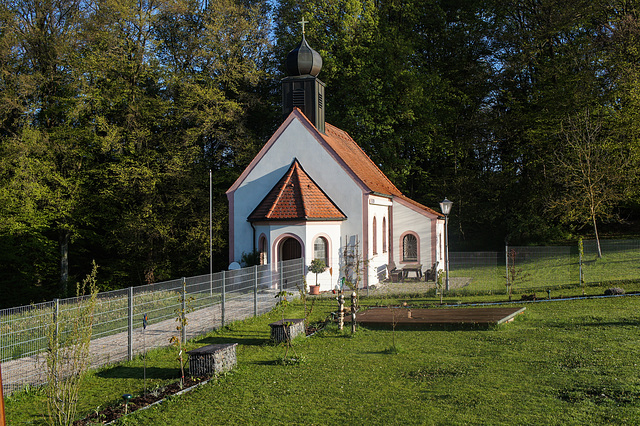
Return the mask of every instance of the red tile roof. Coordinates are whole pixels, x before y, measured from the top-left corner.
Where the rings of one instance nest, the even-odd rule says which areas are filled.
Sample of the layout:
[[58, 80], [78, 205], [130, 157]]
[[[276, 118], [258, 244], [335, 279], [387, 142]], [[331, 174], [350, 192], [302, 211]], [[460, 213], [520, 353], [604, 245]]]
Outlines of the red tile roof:
[[387, 195], [400, 198], [420, 209], [427, 211], [440, 217], [441, 214], [432, 209], [421, 204], [405, 196], [386, 176], [357, 143], [344, 131], [328, 123], [325, 123], [325, 134], [320, 134], [338, 156], [343, 160], [346, 165], [362, 182], [371, 192]]
[[[314, 131], [318, 140], [325, 142], [325, 147], [343, 167], [362, 187], [364, 191], [386, 195], [392, 198], [396, 197], [420, 210], [442, 217], [442, 214], [403, 195], [399, 189], [395, 186], [352, 138], [344, 131], [325, 122], [325, 134], [320, 133], [302, 112], [302, 111], [295, 107], [289, 116], [240, 176], [229, 189], [226, 193], [231, 193], [236, 190], [263, 156], [277, 140], [293, 119], [298, 118], [310, 131]], [[257, 214], [258, 208], [252, 214]]]
[[249, 216], [248, 221], [275, 220], [343, 220], [347, 218], [335, 204], [304, 171], [296, 158], [285, 174]]
[[397, 196], [403, 194], [397, 188], [368, 156], [356, 142], [344, 131], [328, 123], [325, 123], [325, 133], [321, 135], [337, 155], [344, 161], [346, 165], [362, 182], [370, 191], [388, 195]]

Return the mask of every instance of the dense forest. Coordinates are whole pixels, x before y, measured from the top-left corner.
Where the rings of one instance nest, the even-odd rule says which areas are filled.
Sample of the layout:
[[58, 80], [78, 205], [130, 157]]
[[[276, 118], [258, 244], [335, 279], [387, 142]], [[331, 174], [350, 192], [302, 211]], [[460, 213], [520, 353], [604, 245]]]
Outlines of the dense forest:
[[209, 272], [209, 170], [212, 175], [214, 272], [228, 265], [227, 189], [281, 122], [280, 87], [285, 56], [302, 39], [301, 18], [307, 18], [306, 39], [324, 58], [321, 78], [327, 85], [327, 121], [349, 132], [402, 191], [423, 204], [436, 208], [445, 196], [455, 202], [450, 224], [452, 249], [493, 249], [502, 245], [559, 241], [602, 230], [632, 233], [640, 211], [640, 192], [636, 172], [640, 158], [640, 2], [629, 0], [284, 0], [219, 0], [213, 3], [197, 0], [5, 0], [0, 7], [0, 303], [2, 307], [45, 300], [74, 293], [74, 283], [88, 272], [93, 259], [98, 263], [101, 291]]

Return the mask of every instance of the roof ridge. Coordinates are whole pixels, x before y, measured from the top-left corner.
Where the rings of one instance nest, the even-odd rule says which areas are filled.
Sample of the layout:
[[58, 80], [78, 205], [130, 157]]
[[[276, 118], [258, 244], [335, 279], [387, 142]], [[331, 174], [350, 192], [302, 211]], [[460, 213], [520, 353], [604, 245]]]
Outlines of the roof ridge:
[[285, 173], [284, 178], [283, 184], [280, 188], [278, 194], [275, 199], [268, 211], [266, 215], [268, 217], [272, 214], [275, 208], [279, 203], [286, 188], [290, 180], [293, 173], [294, 168], [290, 167], [288, 171]]
[[[341, 139], [347, 142], [356, 148], [359, 154], [360, 154], [369, 161], [370, 165], [373, 166], [378, 175], [377, 177], [382, 177], [386, 183], [393, 189], [389, 195], [404, 195], [370, 157], [358, 143], [345, 131], [329, 123], [325, 123], [325, 134], [322, 135], [324, 139], [332, 137]], [[358, 173], [348, 161], [338, 152], [332, 147], [338, 156], [343, 159], [349, 168], [362, 180]], [[369, 183], [363, 180], [363, 182], [368, 189], [374, 192], [379, 192], [372, 188]], [[394, 189], [396, 192], [392, 193]]]
[[297, 181], [297, 186], [300, 197], [302, 203], [302, 207], [305, 217], [309, 217], [309, 210], [307, 206], [308, 203], [306, 198], [306, 193], [302, 189], [301, 173], [300, 172], [302, 168], [297, 158], [294, 158], [294, 166], [292, 169], [292, 175]]
[[286, 173], [279, 180], [248, 217], [248, 221], [261, 220], [276, 220], [293, 219], [316, 220], [322, 219], [331, 220], [344, 220], [346, 217], [340, 209], [304, 169], [297, 158], [294, 158]]
[[397, 197], [404, 200], [411, 204], [412, 204], [426, 211], [428, 211], [438, 216], [443, 217], [444, 217], [444, 215], [427, 206], [424, 205], [410, 198], [403, 194], [402, 194]]

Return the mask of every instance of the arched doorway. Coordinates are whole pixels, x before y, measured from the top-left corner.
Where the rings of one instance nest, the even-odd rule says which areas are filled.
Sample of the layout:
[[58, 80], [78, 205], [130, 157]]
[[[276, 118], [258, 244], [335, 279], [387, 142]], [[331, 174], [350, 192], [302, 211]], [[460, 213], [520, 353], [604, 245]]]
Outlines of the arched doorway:
[[280, 247], [280, 260], [284, 261], [301, 258], [302, 256], [302, 248], [300, 242], [296, 239], [292, 237], [287, 237], [281, 242]]

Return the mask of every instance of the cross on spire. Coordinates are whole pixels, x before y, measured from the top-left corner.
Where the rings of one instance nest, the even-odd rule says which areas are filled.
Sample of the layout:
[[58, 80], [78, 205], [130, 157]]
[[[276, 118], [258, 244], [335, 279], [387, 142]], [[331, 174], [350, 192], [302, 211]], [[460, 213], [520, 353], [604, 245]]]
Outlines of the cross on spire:
[[306, 21], [303, 16], [301, 21], [297, 22], [300, 23], [302, 26], [302, 33], [304, 36], [305, 32], [305, 23], [309, 23], [309, 21]]

